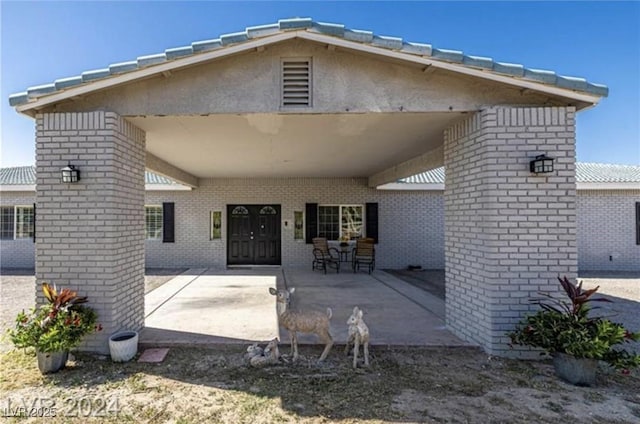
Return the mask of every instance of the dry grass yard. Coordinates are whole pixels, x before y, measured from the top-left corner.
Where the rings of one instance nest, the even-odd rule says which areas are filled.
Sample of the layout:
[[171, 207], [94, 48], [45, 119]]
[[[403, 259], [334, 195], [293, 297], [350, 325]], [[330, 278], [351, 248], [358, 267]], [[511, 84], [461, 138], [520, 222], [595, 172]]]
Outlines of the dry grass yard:
[[[454, 423], [554, 423], [572, 422], [593, 423], [640, 423], [640, 375], [637, 370], [628, 376], [604, 372], [596, 388], [573, 387], [557, 379], [549, 362], [507, 360], [488, 356], [475, 348], [372, 348], [372, 363], [369, 369], [353, 369], [339, 346], [335, 346], [324, 365], [314, 363], [322, 348], [305, 346], [301, 349], [302, 360], [295, 364], [284, 363], [261, 369], [254, 369], [244, 364], [242, 347], [207, 348], [172, 348], [164, 362], [159, 364], [137, 363], [116, 364], [104, 357], [79, 355], [57, 374], [42, 376], [37, 369], [35, 358], [20, 351], [7, 352], [1, 356], [0, 401], [4, 415], [22, 406], [43, 408], [40, 413], [56, 411], [46, 422], [55, 423], [84, 423], [92, 416], [96, 422], [200, 423], [205, 422], [238, 423], [379, 423], [383, 422]], [[9, 422], [41, 422], [41, 418], [8, 418]], [[281, 351], [288, 353], [288, 346], [281, 344]]]
[[[350, 359], [343, 355], [341, 346], [335, 345], [323, 366], [315, 363], [322, 346], [300, 346], [301, 359], [296, 365], [283, 362], [260, 370], [247, 366], [243, 358], [246, 346], [206, 348], [187, 347], [172, 348], [164, 362], [157, 364], [131, 362], [117, 365], [105, 357], [80, 354], [57, 374], [42, 376], [37, 368], [35, 357], [15, 350], [5, 342], [1, 344], [6, 351], [0, 354], [0, 414], [6, 416], [21, 412], [49, 415], [44, 421], [48, 423], [204, 423], [420, 423], [640, 423], [640, 369], [626, 376], [603, 369], [596, 387], [588, 388], [568, 385], [555, 377], [550, 361], [521, 361], [490, 357], [477, 348], [401, 348], [371, 347], [371, 368], [354, 370]], [[637, 275], [585, 276], [585, 287], [601, 285], [600, 293], [614, 301], [604, 313], [622, 321], [632, 329], [639, 330], [640, 279]], [[2, 275], [2, 306], [0, 327], [4, 330], [12, 324], [16, 312], [33, 302], [33, 274]], [[163, 283], [177, 272], [157, 270], [147, 275], [147, 291]], [[44, 422], [41, 417], [9, 417], [2, 422]], [[438, 275], [424, 272], [422, 279], [438, 281]], [[425, 287], [442, 296], [442, 286]], [[280, 352], [289, 353], [288, 343], [281, 343]]]

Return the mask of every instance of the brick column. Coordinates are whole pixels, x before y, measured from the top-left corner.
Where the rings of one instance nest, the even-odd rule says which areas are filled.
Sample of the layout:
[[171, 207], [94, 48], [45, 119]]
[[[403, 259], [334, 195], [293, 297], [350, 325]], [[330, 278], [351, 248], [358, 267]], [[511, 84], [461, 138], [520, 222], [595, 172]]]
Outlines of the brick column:
[[[96, 310], [104, 330], [87, 338], [81, 349], [108, 353], [108, 338], [113, 332], [123, 329], [139, 330], [144, 324], [144, 207], [145, 133], [114, 113], [101, 111], [85, 113], [45, 113], [37, 116], [36, 153], [37, 178], [36, 263], [37, 295], [41, 303], [40, 283], [45, 281], [77, 290], [79, 294], [88, 296], [90, 306]], [[61, 169], [70, 163], [80, 169], [81, 180], [77, 183], [67, 184], [61, 182]]]
[[[577, 260], [575, 210], [575, 111], [574, 107], [526, 108], [495, 107], [484, 110], [445, 131], [445, 151], [444, 156], [446, 171], [445, 202], [446, 315], [448, 328], [461, 338], [481, 345], [488, 353], [514, 357], [518, 351], [510, 350], [505, 332], [511, 329], [532, 306], [527, 301], [541, 291], [555, 292], [558, 288], [556, 277], [560, 275], [573, 279], [577, 276]], [[529, 160], [542, 153], [555, 158], [553, 173], [536, 175], [529, 172]]]

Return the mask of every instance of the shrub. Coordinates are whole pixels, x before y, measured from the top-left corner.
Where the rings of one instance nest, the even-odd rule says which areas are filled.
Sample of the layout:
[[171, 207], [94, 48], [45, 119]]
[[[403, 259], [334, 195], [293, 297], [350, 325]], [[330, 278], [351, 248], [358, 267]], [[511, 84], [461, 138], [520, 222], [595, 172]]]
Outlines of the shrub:
[[640, 365], [640, 356], [619, 347], [627, 342], [640, 340], [640, 333], [634, 333], [624, 328], [622, 324], [613, 322], [605, 318], [589, 316], [590, 302], [611, 302], [604, 298], [593, 298], [599, 287], [589, 290], [582, 290], [582, 283], [575, 285], [565, 278], [558, 278], [570, 302], [557, 299], [549, 294], [541, 293], [542, 299], [530, 300], [542, 308], [537, 313], [528, 316], [518, 325], [514, 331], [508, 334], [513, 344], [523, 345], [541, 348], [547, 353], [565, 353], [578, 358], [589, 358], [605, 361], [615, 368], [628, 372], [629, 369]]
[[82, 304], [87, 302], [87, 297], [78, 297], [77, 293], [65, 288], [59, 292], [47, 283], [43, 283], [42, 287], [47, 303], [39, 307], [32, 308], [29, 313], [22, 311], [17, 315], [14, 328], [8, 330], [9, 337], [15, 346], [19, 348], [33, 347], [40, 352], [50, 352], [67, 351], [76, 347], [80, 344], [84, 336], [92, 332], [101, 330], [101, 325], [96, 325], [97, 315], [94, 310]]

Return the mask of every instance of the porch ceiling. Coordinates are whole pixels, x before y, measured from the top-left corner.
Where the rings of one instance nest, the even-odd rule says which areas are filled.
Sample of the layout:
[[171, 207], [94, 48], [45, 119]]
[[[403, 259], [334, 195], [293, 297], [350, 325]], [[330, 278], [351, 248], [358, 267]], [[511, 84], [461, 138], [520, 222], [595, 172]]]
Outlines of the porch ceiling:
[[147, 151], [159, 158], [199, 178], [224, 177], [367, 177], [443, 145], [443, 130], [462, 117], [462, 112], [420, 113], [393, 113], [335, 114], [240, 114], [232, 115], [127, 117], [129, 121], [146, 131]]

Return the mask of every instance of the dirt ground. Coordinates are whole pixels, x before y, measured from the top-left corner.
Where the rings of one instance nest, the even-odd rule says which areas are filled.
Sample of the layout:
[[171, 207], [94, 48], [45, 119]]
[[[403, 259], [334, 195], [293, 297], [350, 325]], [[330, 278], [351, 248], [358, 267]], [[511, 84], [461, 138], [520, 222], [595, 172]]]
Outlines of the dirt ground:
[[[640, 423], [640, 369], [627, 376], [602, 367], [595, 388], [574, 387], [555, 377], [550, 361], [524, 361], [492, 357], [475, 348], [409, 348], [376, 346], [371, 348], [371, 368], [353, 370], [341, 346], [335, 346], [324, 364], [316, 364], [322, 346], [301, 346], [302, 361], [292, 364], [287, 356], [277, 364], [263, 369], [250, 368], [243, 359], [245, 346], [221, 346], [213, 348], [171, 348], [165, 361], [159, 364], [137, 363], [114, 364], [104, 356], [79, 354], [59, 373], [43, 376], [39, 373], [34, 356], [15, 350], [0, 354], [0, 412], [7, 422], [41, 422], [42, 418], [11, 417], [17, 413], [48, 415], [45, 422], [58, 423], [110, 422], [189, 423], [213, 422], [230, 423], [379, 423], [384, 422], [407, 423]], [[584, 278], [584, 286], [601, 285], [601, 293], [615, 300], [614, 309], [600, 311], [619, 318], [633, 330], [639, 330], [640, 280], [637, 275], [598, 275]], [[158, 285], [169, 275], [152, 276]], [[281, 343], [280, 352], [289, 353], [288, 343]], [[10, 285], [5, 274], [2, 279], [3, 290]], [[32, 278], [27, 275], [14, 277], [14, 282]], [[9, 298], [2, 296], [3, 315]]]
[[[640, 331], [640, 282], [640, 272], [590, 271], [581, 273], [578, 279], [586, 290], [599, 287], [598, 297], [603, 297], [611, 301], [611, 303], [600, 303], [592, 309], [591, 314], [604, 316], [615, 322], [619, 322], [629, 329], [636, 332]], [[441, 299], [445, 300], [445, 279], [443, 270], [403, 270], [384, 270], [410, 284], [420, 288]], [[640, 341], [625, 346], [640, 353]]]
[[[0, 272], [0, 352], [8, 351], [12, 346], [1, 336], [5, 334], [6, 329], [13, 327], [15, 317], [20, 311], [32, 308], [35, 304], [35, 278], [33, 269], [2, 269]], [[186, 269], [147, 268], [145, 271], [145, 294], [160, 286], [186, 270]]]
[[[339, 345], [334, 347], [325, 363], [319, 366], [315, 361], [321, 350], [319, 346], [301, 348], [302, 360], [294, 364], [284, 362], [262, 369], [256, 369], [246, 365], [243, 358], [244, 347], [208, 348], [172, 348], [162, 364], [127, 363], [115, 364], [102, 357], [80, 355], [70, 362], [67, 369], [45, 377], [39, 374], [34, 357], [15, 351], [3, 355], [0, 382], [0, 410], [7, 415], [23, 405], [44, 406], [33, 412], [56, 414], [45, 421], [50, 423], [86, 422], [88, 417], [94, 417], [101, 422], [258, 423], [325, 423], [329, 422], [352, 423], [404, 422], [435, 423], [640, 423], [640, 376], [637, 371], [627, 376], [604, 371], [600, 376], [597, 387], [589, 388], [571, 386], [557, 379], [549, 362], [508, 360], [488, 356], [475, 348], [371, 348], [371, 368], [354, 370]], [[37, 422], [42, 418], [10, 419], [18, 422]], [[288, 354], [288, 346], [282, 346], [282, 351]]]

